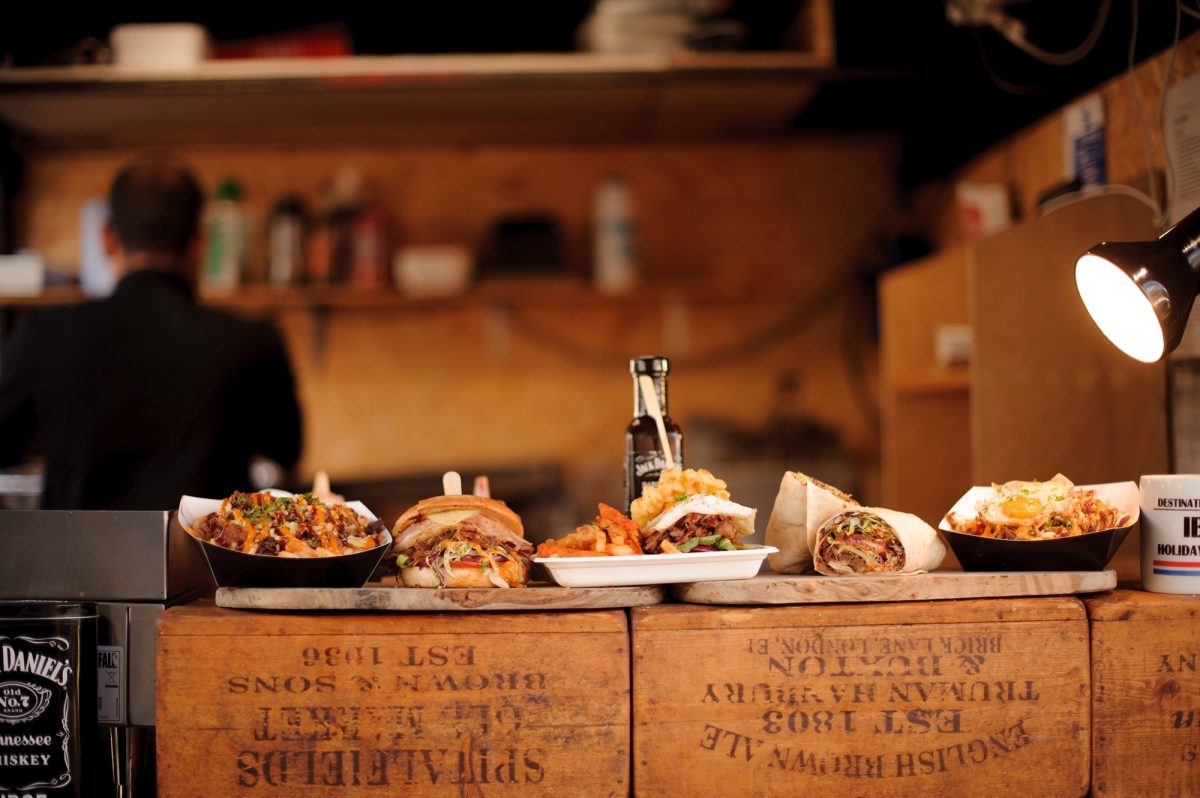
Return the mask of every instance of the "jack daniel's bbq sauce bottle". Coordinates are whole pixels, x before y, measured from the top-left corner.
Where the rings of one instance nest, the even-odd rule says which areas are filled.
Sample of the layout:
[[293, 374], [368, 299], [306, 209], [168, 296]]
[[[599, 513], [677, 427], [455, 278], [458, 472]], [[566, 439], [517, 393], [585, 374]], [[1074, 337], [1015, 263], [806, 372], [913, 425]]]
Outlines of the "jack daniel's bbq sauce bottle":
[[[634, 398], [633, 418], [626, 430], [624, 479], [625, 493], [625, 512], [629, 513], [630, 503], [641, 495], [643, 484], [657, 483], [662, 469], [672, 466], [683, 468], [683, 438], [681, 428], [669, 417], [667, 383], [670, 362], [664, 357], [641, 357], [630, 360], [630, 371], [633, 378]], [[650, 376], [653, 381], [674, 461], [669, 463], [663, 455], [656, 424], [648, 412], [640, 390], [638, 378], [642, 374]]]

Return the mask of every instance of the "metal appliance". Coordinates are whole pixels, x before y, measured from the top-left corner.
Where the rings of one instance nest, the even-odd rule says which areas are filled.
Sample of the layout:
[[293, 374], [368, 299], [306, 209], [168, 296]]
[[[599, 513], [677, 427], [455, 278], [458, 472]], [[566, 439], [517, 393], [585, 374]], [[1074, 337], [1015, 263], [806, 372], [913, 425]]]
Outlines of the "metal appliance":
[[100, 730], [109, 751], [109, 772], [98, 777], [107, 784], [88, 785], [93, 794], [130, 798], [153, 798], [155, 787], [154, 753], [156, 620], [168, 606], [189, 602], [213, 591], [212, 577], [201, 553], [169, 511], [76, 511], [0, 510], [0, 599], [86, 600], [97, 604], [101, 616], [96, 657]]

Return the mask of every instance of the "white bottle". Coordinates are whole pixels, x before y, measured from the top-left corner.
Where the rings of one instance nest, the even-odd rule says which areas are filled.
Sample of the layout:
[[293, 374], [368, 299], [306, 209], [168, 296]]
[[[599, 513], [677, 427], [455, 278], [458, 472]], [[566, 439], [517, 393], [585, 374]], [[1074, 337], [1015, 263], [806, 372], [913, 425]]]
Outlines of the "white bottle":
[[94, 298], [108, 296], [115, 286], [116, 278], [111, 261], [105, 251], [103, 237], [103, 228], [110, 216], [107, 199], [93, 198], [86, 201], [82, 207], [80, 237], [81, 252], [80, 263], [80, 276], [81, 288], [86, 296]]
[[244, 212], [241, 203], [241, 187], [236, 181], [227, 180], [219, 187], [216, 196], [209, 209], [207, 221], [207, 243], [201, 282], [205, 288], [216, 291], [228, 291], [237, 287], [241, 281], [245, 258], [246, 242], [246, 225]]
[[594, 192], [592, 212], [593, 277], [597, 289], [602, 292], [612, 294], [624, 292], [632, 288], [637, 280], [636, 241], [636, 230], [632, 198], [626, 181], [621, 176], [610, 176], [602, 181]]
[[304, 240], [303, 205], [299, 199], [288, 196], [280, 199], [273, 208], [268, 227], [268, 267], [267, 280], [273, 287], [286, 287], [298, 283], [304, 273]]

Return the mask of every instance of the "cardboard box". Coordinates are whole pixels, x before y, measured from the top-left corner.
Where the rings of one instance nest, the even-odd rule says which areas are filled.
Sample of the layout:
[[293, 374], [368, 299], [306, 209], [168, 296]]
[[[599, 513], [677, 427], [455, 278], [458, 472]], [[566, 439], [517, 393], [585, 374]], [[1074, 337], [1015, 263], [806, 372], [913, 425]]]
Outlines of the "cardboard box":
[[629, 794], [629, 666], [627, 621], [623, 611], [487, 614], [273, 614], [224, 610], [204, 603], [166, 610], [159, 622], [157, 722], [159, 795], [163, 798], [188, 798], [199, 795], [378, 796], [623, 796]]
[[1196, 597], [1129, 590], [1118, 590], [1085, 602], [1091, 622], [1093, 699], [1092, 724], [1092, 791], [1095, 796], [1200, 796], [1200, 641], [1200, 602]]
[[751, 608], [669, 605], [632, 610], [634, 788], [638, 796], [832, 796], [995, 795], [1080, 796], [1088, 790], [1090, 674], [1086, 615], [1079, 599], [1033, 598]]

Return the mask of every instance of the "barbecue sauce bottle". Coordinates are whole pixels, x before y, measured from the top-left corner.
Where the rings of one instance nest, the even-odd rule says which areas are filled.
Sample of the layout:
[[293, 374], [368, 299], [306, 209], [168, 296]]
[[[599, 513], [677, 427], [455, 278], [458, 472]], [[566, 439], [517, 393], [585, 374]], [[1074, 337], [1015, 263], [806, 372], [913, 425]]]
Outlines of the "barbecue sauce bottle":
[[[631, 501], [641, 496], [643, 485], [657, 483], [661, 471], [669, 466], [683, 468], [683, 437], [681, 429], [670, 417], [668, 411], [667, 378], [670, 363], [666, 357], [641, 357], [630, 360], [630, 371], [633, 378], [634, 396], [633, 418], [626, 430], [624, 475], [625, 509], [628, 514]], [[655, 421], [649, 414], [639, 387], [639, 375], [651, 376], [657, 396], [673, 457], [671, 463], [664, 457]]]

